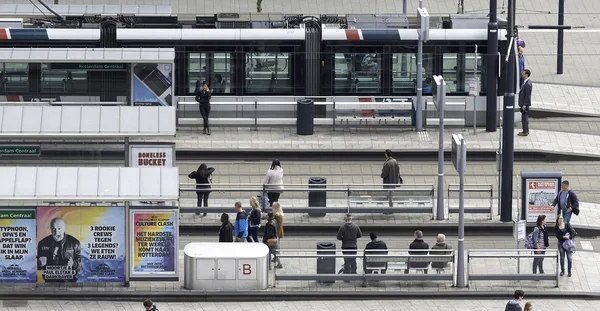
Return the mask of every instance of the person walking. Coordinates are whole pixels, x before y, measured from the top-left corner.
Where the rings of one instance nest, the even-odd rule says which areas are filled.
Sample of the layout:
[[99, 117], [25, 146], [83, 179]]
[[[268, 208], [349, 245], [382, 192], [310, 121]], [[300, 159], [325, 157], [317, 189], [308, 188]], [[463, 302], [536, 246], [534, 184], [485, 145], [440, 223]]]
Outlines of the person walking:
[[154, 304], [151, 299], [146, 299], [143, 303], [143, 305], [146, 311], [158, 311], [157, 307]]
[[[538, 250], [533, 253], [536, 254], [541, 255], [545, 254], [545, 249], [549, 246], [549, 242], [548, 232], [546, 226], [546, 215], [539, 215], [536, 222], [536, 226], [533, 231], [532, 237], [535, 249]], [[539, 273], [544, 274], [543, 264], [544, 258], [542, 257], [535, 257], [533, 261], [533, 274], [536, 274], [539, 267]]]
[[284, 189], [283, 184], [283, 170], [279, 160], [275, 158], [272, 163], [265, 176], [264, 181], [265, 189], [267, 193], [269, 201], [269, 206], [272, 207], [274, 202], [278, 202], [281, 192]]
[[[204, 203], [204, 207], [208, 207], [208, 199], [210, 192], [212, 180], [212, 174], [214, 173], [215, 169], [211, 167], [210, 168], [203, 162], [196, 171], [191, 172], [188, 176], [191, 179], [195, 179], [196, 183], [197, 203], [197, 207], [202, 207]], [[203, 212], [203, 216], [206, 216], [207, 214]], [[201, 213], [196, 213], [197, 216]]]
[[203, 120], [203, 134], [211, 135], [209, 124], [209, 115], [211, 110], [210, 101], [212, 96], [212, 92], [209, 88], [209, 84], [205, 81], [202, 82], [202, 87], [196, 94], [195, 98], [199, 105], [200, 112], [202, 116]]
[[251, 209], [249, 217], [249, 225], [247, 241], [250, 242], [259, 242], [258, 236], [259, 230], [261, 226], [261, 216], [262, 214], [257, 197], [252, 197], [250, 200]]
[[523, 310], [520, 304], [524, 297], [524, 291], [522, 290], [516, 290], [514, 293], [514, 299], [511, 300], [506, 304], [505, 311], [521, 311]]
[[247, 213], [243, 210], [241, 202], [237, 201], [234, 205], [237, 213], [234, 228], [235, 242], [243, 242], [247, 238], [248, 234], [248, 222], [247, 217], [248, 219]]
[[272, 212], [267, 213], [267, 223], [265, 224], [263, 238], [263, 243], [268, 246], [270, 255], [269, 262], [269, 270], [271, 270], [271, 266], [270, 261], [278, 261], [276, 252], [277, 252], [278, 241], [278, 237], [277, 233], [278, 229], [277, 227], [277, 223]]
[[229, 220], [229, 216], [226, 212], [221, 215], [221, 220], [222, 224], [219, 233], [219, 242], [233, 242], [233, 237], [234, 227]]
[[524, 311], [533, 311], [533, 303], [531, 302], [527, 302], [524, 307]]
[[[272, 212], [277, 224], [277, 236], [278, 242], [277, 247], [278, 251], [281, 247], [281, 240], [284, 236], [284, 226], [283, 228], [284, 220], [284, 213], [280, 204], [281, 203], [275, 202], [272, 207]], [[279, 269], [283, 267], [279, 259], [279, 257], [275, 257], [276, 264], [275, 268]]]
[[[362, 233], [359, 226], [353, 223], [351, 214], [346, 214], [345, 219], [344, 217], [345, 222], [339, 229], [337, 235], [337, 240], [342, 241], [342, 248], [344, 256], [356, 256], [357, 252], [357, 239], [362, 237]], [[344, 274], [357, 274], [357, 261], [356, 257], [344, 257]]]
[[531, 73], [529, 69], [525, 69], [522, 73], [523, 82], [520, 90], [518, 99], [518, 103], [522, 117], [522, 121], [523, 131], [518, 134], [520, 136], [529, 136], [529, 127], [528, 112], [531, 105], [532, 85], [530, 78]]
[[565, 180], [561, 184], [561, 190], [554, 200], [552, 207], [558, 205], [557, 215], [562, 215], [564, 218], [564, 222], [569, 223], [574, 212], [577, 216], [579, 213], [579, 201], [576, 195], [573, 191], [569, 189], [569, 181]]
[[572, 271], [572, 250], [564, 247], [565, 241], [572, 240], [576, 237], [576, 233], [570, 223], [564, 221], [563, 215], [558, 215], [555, 226], [555, 233], [558, 241], [557, 244], [560, 256], [560, 263], [561, 271], [560, 276], [564, 276], [565, 269], [564, 268], [564, 260], [566, 255], [568, 263], [568, 277], [572, 276], [571, 269]]
[[[402, 180], [400, 176], [399, 167], [397, 160], [392, 157], [392, 151], [388, 149], [385, 152], [386, 161], [384, 163], [382, 170], [381, 177], [383, 181], [384, 187], [386, 189], [394, 189], [397, 185], [402, 183]], [[385, 186], [389, 184], [391, 186]]]

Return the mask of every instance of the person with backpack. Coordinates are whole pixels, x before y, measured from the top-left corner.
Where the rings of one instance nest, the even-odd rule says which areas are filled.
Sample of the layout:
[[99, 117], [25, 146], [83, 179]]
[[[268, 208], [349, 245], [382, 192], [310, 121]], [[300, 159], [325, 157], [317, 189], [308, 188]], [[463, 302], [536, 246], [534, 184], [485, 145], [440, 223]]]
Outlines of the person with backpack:
[[[215, 169], [211, 167], [207, 167], [206, 163], [202, 163], [196, 171], [191, 172], [188, 176], [191, 179], [196, 179], [197, 207], [201, 207], [204, 203], [204, 207], [208, 207], [208, 199], [210, 192], [212, 175]], [[207, 215], [206, 213], [203, 213], [203, 217]], [[196, 215], [200, 215], [197, 212]]]
[[[549, 245], [549, 241], [548, 232], [546, 226], [546, 215], [539, 215], [536, 222], [536, 226], [533, 231], [532, 236], [533, 244], [536, 250], [534, 254], [542, 255], [545, 254], [545, 250]], [[544, 258], [542, 257], [535, 257], [533, 261], [533, 274], [536, 274], [539, 267], [539, 273], [544, 274], [543, 264]]]
[[259, 230], [261, 226], [261, 213], [262, 215], [261, 209], [259, 205], [258, 199], [256, 197], [252, 197], [250, 200], [251, 209], [248, 221], [249, 223], [247, 242], [259, 242], [258, 236]]
[[565, 242], [571, 240], [572, 242], [576, 235], [576, 233], [572, 226], [567, 222], [565, 222], [563, 216], [559, 215], [557, 218], [555, 226], [555, 233], [558, 240], [558, 248], [560, 256], [560, 263], [561, 271], [560, 276], [564, 276], [565, 269], [564, 268], [564, 260], [566, 255], [568, 263], [568, 277], [572, 276], [571, 269], [572, 271], [572, 256], [573, 252], [567, 243], [567, 248], [565, 248]]
[[561, 182], [561, 190], [554, 200], [552, 206], [558, 205], [557, 215], [562, 215], [564, 218], [564, 222], [569, 223], [572, 216], [572, 214], [579, 215], [579, 201], [576, 195], [573, 191], [569, 189], [569, 181], [565, 180]]

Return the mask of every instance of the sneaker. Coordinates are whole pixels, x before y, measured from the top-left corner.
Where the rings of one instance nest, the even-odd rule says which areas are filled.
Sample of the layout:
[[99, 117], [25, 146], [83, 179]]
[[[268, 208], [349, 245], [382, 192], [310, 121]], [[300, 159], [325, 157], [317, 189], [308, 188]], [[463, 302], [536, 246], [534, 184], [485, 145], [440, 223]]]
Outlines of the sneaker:
[[564, 276], [564, 271], [561, 271], [560, 274], [560, 276]]
[[570, 271], [568, 274], [568, 277], [572, 277], [572, 275]]

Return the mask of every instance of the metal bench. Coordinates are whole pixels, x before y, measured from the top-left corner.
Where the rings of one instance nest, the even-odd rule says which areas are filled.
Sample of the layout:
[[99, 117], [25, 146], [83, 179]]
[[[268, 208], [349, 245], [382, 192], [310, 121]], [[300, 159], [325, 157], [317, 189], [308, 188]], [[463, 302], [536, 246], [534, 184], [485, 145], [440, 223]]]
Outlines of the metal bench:
[[350, 124], [350, 122], [361, 124], [367, 124], [370, 122], [374, 122], [381, 124], [412, 125], [412, 102], [408, 100], [403, 101], [383, 102], [334, 102], [334, 119], [341, 124]]
[[348, 202], [350, 206], [371, 206], [380, 208], [386, 206], [394, 212], [407, 213], [431, 213], [434, 205], [434, 191], [433, 186], [426, 186], [419, 188], [403, 188], [403, 185], [396, 188], [389, 189], [349, 190]]
[[[380, 255], [364, 255], [364, 259], [365, 274], [364, 272], [363, 286], [367, 285], [369, 281], [392, 280], [402, 280], [407, 279], [453, 281], [453, 273], [445, 274], [445, 268], [436, 268], [436, 274], [427, 274], [424, 272], [430, 268], [430, 263], [442, 263], [450, 265], [454, 263], [454, 254], [452, 250], [443, 250], [448, 252], [452, 251], [452, 254], [444, 255], [394, 255], [390, 256]], [[416, 272], [415, 274], [411, 275], [407, 273], [397, 274], [382, 274], [383, 270], [392, 271], [400, 271], [405, 272], [407, 268]], [[428, 267], [423, 267], [415, 268], [410, 266], [411, 263], [427, 263]], [[384, 267], [378, 267], [375, 263], [387, 263], [387, 269]], [[366, 273], [367, 270], [373, 273]]]

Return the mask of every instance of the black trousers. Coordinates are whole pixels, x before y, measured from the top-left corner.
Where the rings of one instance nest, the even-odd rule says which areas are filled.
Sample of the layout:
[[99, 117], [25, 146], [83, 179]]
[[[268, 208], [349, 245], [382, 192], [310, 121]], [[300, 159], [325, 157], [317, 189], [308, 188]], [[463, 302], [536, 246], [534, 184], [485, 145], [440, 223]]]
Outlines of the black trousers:
[[269, 206], [272, 207], [273, 203], [278, 202], [279, 196], [280, 198], [280, 193], [276, 192], [268, 192], [267, 194], [269, 201]]
[[[208, 199], [210, 192], [211, 191], [196, 191], [197, 195], [197, 207], [203, 207], [201, 206], [208, 207]], [[205, 205], [202, 205], [203, 204]]]
[[528, 112], [528, 108], [524, 109], [526, 110], [520, 109], [522, 116], [523, 133], [529, 133], [529, 127]]
[[200, 104], [200, 112], [202, 116], [203, 120], [204, 129], [209, 129], [209, 116], [211, 109], [210, 104]]
[[259, 227], [251, 227], [249, 226], [248, 230], [248, 234], [247, 239], [246, 237], [247, 242], [259, 242], [258, 237], [259, 231]]
[[[357, 261], [356, 257], [344, 257], [344, 274], [356, 274], [357, 272]], [[345, 256], [350, 256], [355, 255], [357, 254], [356, 247], [354, 247], [342, 246], [343, 254]]]

